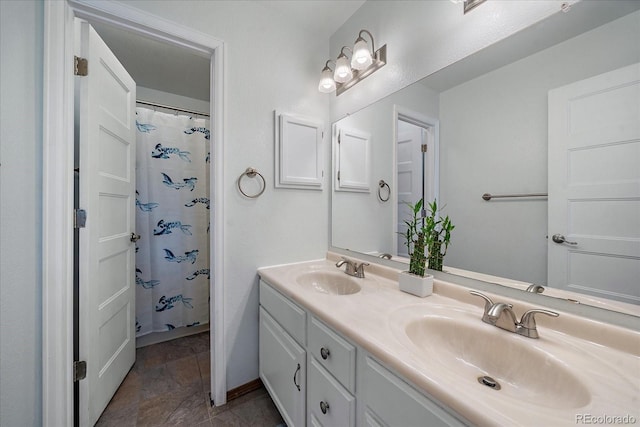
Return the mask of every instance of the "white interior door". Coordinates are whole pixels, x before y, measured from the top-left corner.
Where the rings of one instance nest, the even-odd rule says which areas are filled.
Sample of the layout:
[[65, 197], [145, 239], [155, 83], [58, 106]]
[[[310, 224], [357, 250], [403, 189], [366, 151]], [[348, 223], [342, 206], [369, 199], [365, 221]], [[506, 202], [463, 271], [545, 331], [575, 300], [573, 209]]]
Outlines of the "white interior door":
[[76, 38], [79, 42], [79, 56], [88, 60], [88, 76], [76, 77], [76, 121], [78, 132], [79, 165], [80, 169], [79, 206], [87, 212], [86, 228], [80, 229], [79, 246], [79, 345], [80, 359], [87, 361], [87, 377], [79, 382], [80, 392], [80, 426], [93, 425], [97, 420], [135, 361], [135, 291], [134, 270], [135, 244], [131, 242], [131, 234], [134, 230], [135, 168], [135, 82], [88, 23], [77, 21], [76, 26]]
[[626, 67], [549, 91], [549, 172], [548, 285], [555, 287], [568, 288], [640, 305], [640, 63]]
[[400, 256], [408, 257], [408, 250], [406, 246], [406, 241], [403, 235], [406, 231], [407, 227], [403, 220], [409, 219], [412, 214], [406, 203], [414, 204], [423, 197], [423, 170], [422, 172], [423, 155], [421, 148], [423, 141], [423, 128], [400, 120], [398, 120], [397, 127], [397, 145], [396, 149], [397, 175], [397, 211], [398, 215], [397, 232], [402, 234], [397, 234], [397, 254]]

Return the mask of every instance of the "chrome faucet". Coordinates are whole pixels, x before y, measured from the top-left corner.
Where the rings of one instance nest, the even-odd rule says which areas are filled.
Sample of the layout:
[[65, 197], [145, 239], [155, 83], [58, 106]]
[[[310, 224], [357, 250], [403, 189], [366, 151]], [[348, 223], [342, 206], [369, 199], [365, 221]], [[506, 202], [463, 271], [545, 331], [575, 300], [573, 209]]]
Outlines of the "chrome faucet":
[[342, 257], [342, 259], [336, 263], [336, 267], [340, 268], [342, 265], [346, 265], [345, 269], [345, 273], [352, 276], [359, 278], [364, 278], [365, 276], [364, 271], [364, 267], [370, 265], [365, 262], [359, 263], [355, 261]]
[[505, 330], [530, 338], [539, 338], [534, 315], [539, 313], [555, 317], [559, 317], [558, 313], [552, 311], [541, 309], [533, 309], [524, 313], [520, 321], [518, 321], [511, 304], [501, 303], [494, 303], [488, 296], [476, 291], [470, 291], [471, 295], [479, 296], [485, 300], [485, 306], [482, 321]]

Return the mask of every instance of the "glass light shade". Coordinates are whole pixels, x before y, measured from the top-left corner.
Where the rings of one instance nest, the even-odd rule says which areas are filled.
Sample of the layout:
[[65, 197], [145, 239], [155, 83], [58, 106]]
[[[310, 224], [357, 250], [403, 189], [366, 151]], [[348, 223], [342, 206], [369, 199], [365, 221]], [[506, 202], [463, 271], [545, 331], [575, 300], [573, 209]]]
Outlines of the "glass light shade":
[[368, 46], [365, 40], [360, 37], [356, 42], [353, 49], [353, 54], [351, 62], [351, 67], [359, 71], [367, 69], [373, 62], [372, 56]]
[[334, 81], [341, 83], [345, 83], [352, 79], [353, 75], [348, 59], [345, 54], [341, 54], [338, 58], [336, 62], [336, 66], [334, 76]]
[[336, 90], [336, 84], [333, 78], [333, 73], [327, 66], [322, 72], [320, 82], [318, 88], [319, 91], [323, 93], [328, 93], [332, 92]]

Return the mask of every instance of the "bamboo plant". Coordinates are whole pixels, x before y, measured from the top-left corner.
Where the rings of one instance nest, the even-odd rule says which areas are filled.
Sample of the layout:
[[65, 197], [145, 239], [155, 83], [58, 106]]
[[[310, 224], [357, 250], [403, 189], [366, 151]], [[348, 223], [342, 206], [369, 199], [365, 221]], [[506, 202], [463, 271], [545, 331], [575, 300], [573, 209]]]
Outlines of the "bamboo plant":
[[[410, 258], [409, 274], [410, 273], [424, 278], [426, 270], [425, 266], [428, 258], [428, 268], [435, 270], [442, 271], [443, 259], [450, 243], [451, 236], [451, 232], [455, 227], [448, 216], [442, 218], [437, 215], [438, 211], [436, 200], [428, 204], [430, 211], [428, 216], [422, 217], [423, 200], [421, 199], [413, 205], [407, 202], [412, 214], [411, 219], [403, 221], [407, 226], [407, 231], [403, 234]], [[427, 250], [428, 256], [425, 256], [425, 246]]]
[[425, 217], [425, 221], [423, 227], [426, 238], [426, 243], [428, 255], [428, 268], [433, 270], [442, 271], [443, 265], [443, 259], [446, 254], [451, 238], [451, 232], [455, 227], [452, 223], [448, 215], [443, 218], [437, 215], [438, 213], [437, 201], [435, 200], [428, 205], [430, 210], [429, 216]]

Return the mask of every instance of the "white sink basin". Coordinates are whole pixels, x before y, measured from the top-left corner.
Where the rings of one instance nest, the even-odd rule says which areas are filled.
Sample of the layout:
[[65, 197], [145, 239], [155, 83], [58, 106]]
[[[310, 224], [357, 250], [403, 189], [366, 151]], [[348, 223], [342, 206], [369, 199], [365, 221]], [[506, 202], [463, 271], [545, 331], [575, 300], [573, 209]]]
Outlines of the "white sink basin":
[[[455, 310], [437, 309], [418, 316], [396, 315], [394, 319], [396, 332], [404, 335], [403, 339], [410, 349], [434, 364], [458, 381], [470, 382], [473, 387], [520, 401], [529, 405], [537, 405], [542, 407], [570, 409], [583, 407], [591, 401], [591, 395], [585, 385], [567, 368], [567, 364], [539, 344], [538, 340], [522, 337], [482, 322], [476, 313], [470, 314]], [[496, 382], [498, 386], [484, 384], [477, 379], [486, 375]]]
[[298, 275], [296, 278], [298, 284], [309, 287], [314, 290], [321, 293], [333, 295], [348, 295], [357, 293], [361, 291], [361, 286], [355, 281], [358, 279], [354, 279], [341, 272], [319, 271], [313, 271]]

